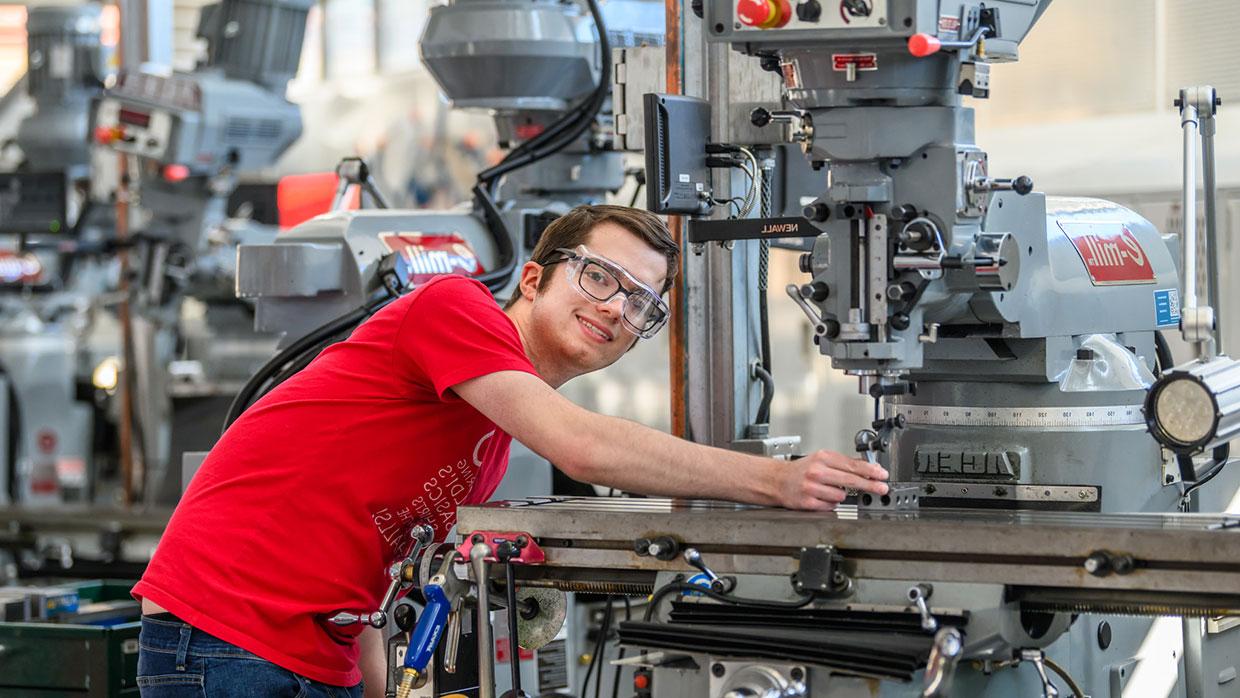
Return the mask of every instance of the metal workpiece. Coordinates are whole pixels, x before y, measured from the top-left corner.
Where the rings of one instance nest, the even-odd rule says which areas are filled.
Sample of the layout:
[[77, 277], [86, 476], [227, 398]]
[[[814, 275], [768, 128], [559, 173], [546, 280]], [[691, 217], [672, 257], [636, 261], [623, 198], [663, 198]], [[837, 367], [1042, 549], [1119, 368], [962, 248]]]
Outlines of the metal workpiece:
[[[1211, 515], [1131, 514], [1127, 515], [1068, 512], [1008, 512], [965, 510], [922, 510], [871, 515], [847, 505], [831, 513], [800, 512], [694, 500], [638, 500], [610, 501], [572, 498], [509, 502], [460, 509], [458, 529], [465, 535], [482, 527], [530, 531], [542, 544], [548, 568], [565, 568], [661, 571], [686, 569], [684, 561], [640, 557], [631, 552], [632, 539], [670, 531], [711, 559], [714, 572], [788, 576], [797, 570], [797, 556], [804, 545], [835, 545], [855, 578], [990, 583], [1071, 595], [1075, 591], [1108, 590], [1113, 603], [1138, 602], [1142, 594], [1175, 594], [1187, 608], [1196, 604], [1227, 613], [1240, 613], [1240, 590], [1240, 556], [1240, 535], [1224, 527], [1231, 518]], [[1084, 562], [1099, 550], [1127, 556], [1134, 562], [1131, 569], [1095, 577], [1085, 570]]]

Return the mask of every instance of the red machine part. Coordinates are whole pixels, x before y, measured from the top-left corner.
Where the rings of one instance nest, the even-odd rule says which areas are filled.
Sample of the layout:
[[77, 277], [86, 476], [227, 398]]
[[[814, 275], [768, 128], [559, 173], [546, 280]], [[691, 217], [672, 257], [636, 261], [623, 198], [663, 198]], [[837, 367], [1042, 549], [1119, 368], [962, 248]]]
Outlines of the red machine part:
[[470, 559], [471, 548], [478, 543], [483, 543], [489, 546], [491, 553], [485, 558], [489, 562], [499, 562], [494, 552], [498, 546], [505, 543], [512, 543], [518, 546], [518, 553], [508, 560], [515, 564], [542, 564], [546, 559], [544, 551], [538, 546], [533, 536], [527, 533], [518, 531], [475, 531], [456, 548], [457, 552], [466, 560]]
[[936, 36], [925, 33], [918, 33], [911, 36], [908, 41], [908, 49], [910, 54], [917, 58], [926, 57], [938, 52], [941, 48], [942, 43]]

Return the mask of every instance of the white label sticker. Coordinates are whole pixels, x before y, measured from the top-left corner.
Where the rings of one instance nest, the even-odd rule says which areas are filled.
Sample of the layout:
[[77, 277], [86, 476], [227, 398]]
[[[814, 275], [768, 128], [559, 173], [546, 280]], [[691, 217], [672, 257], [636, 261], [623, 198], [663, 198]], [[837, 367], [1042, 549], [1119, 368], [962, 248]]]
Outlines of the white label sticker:
[[681, 183], [690, 183], [691, 179], [690, 175], [686, 173], [680, 173], [678, 176], [678, 181]]

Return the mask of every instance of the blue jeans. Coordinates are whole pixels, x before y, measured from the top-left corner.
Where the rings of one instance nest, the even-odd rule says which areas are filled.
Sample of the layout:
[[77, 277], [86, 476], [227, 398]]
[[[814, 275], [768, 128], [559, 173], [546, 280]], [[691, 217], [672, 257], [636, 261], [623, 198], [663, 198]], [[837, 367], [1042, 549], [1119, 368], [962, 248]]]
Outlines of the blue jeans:
[[247, 651], [179, 621], [158, 619], [143, 616], [140, 634], [137, 682], [142, 698], [255, 698], [264, 697], [311, 698], [362, 698], [362, 684], [351, 687], [336, 687], [314, 681], [282, 668]]

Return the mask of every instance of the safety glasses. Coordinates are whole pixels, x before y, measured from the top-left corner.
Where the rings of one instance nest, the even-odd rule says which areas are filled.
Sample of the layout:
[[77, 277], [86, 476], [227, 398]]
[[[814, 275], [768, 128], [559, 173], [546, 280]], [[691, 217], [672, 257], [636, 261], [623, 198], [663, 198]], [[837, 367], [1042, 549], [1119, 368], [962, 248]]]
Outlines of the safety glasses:
[[650, 339], [666, 324], [668, 317], [668, 308], [661, 298], [659, 293], [634, 277], [616, 263], [592, 253], [582, 244], [575, 249], [560, 248], [556, 251], [562, 254], [572, 286], [588, 300], [604, 303], [621, 294], [624, 298], [621, 317], [623, 326], [629, 331], [641, 338]]

